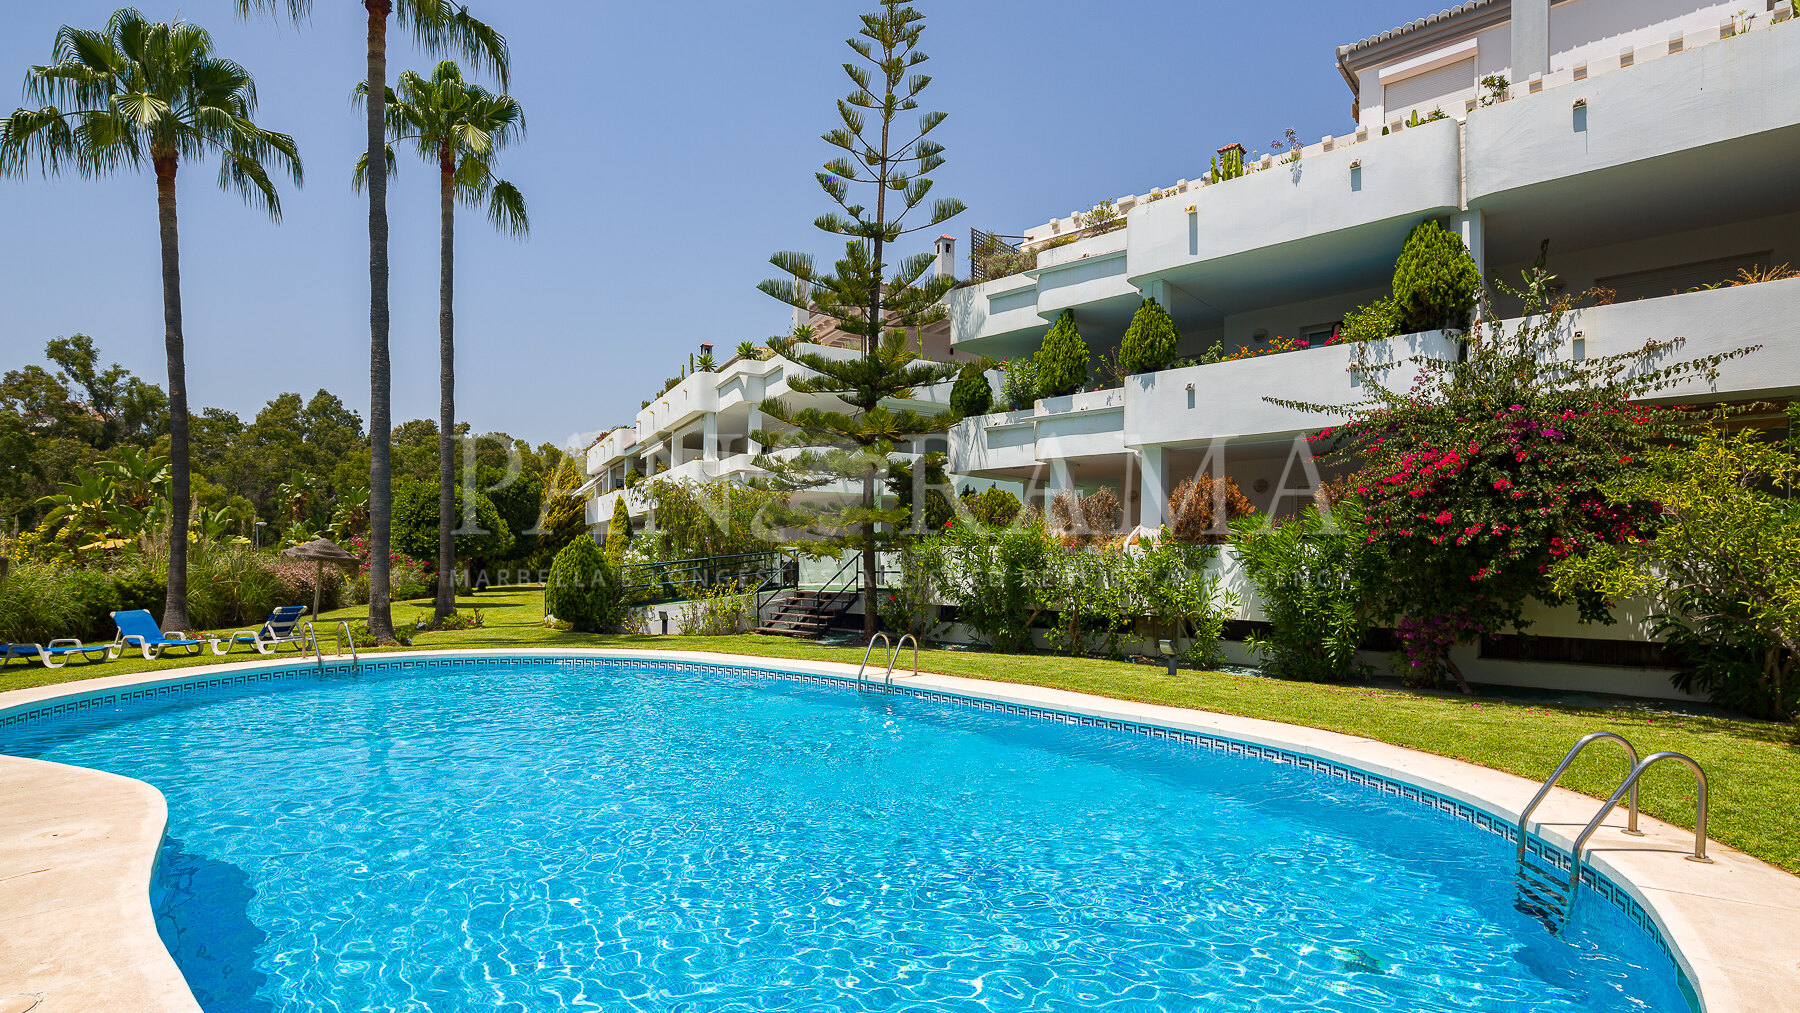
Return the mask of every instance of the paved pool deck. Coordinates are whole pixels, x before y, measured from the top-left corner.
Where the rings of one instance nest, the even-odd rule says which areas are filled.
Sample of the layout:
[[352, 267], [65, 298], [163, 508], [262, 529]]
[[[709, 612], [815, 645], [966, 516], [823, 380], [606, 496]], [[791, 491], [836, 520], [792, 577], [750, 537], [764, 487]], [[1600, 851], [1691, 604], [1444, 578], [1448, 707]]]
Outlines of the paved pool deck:
[[[147, 888], [167, 820], [167, 804], [155, 787], [127, 777], [13, 756], [0, 756], [0, 1013], [197, 1013], [199, 1007], [156, 932]], [[1708, 1013], [1800, 1013], [1800, 878], [1713, 841], [1706, 847], [1713, 864], [1689, 862], [1694, 833], [1646, 816], [1640, 820], [1645, 837], [1625, 836], [1623, 810], [1616, 810], [1588, 845], [1591, 865], [1630, 894], [1661, 930]], [[1164, 728], [1284, 749], [1427, 789], [1511, 822], [1539, 785], [1509, 774], [1368, 739], [1280, 723], [1014, 684], [925, 674], [895, 676], [896, 687]], [[301, 659], [287, 658], [108, 677], [0, 693], [0, 721], [49, 706], [102, 706], [124, 693], [294, 666]], [[383, 653], [374, 662], [456, 658], [627, 659], [772, 669], [833, 679], [854, 679], [854, 666], [695, 652], [607, 650], [515, 650]], [[1596, 800], [1561, 788], [1553, 790], [1534, 816], [1532, 831], [1565, 851], [1599, 806]]]

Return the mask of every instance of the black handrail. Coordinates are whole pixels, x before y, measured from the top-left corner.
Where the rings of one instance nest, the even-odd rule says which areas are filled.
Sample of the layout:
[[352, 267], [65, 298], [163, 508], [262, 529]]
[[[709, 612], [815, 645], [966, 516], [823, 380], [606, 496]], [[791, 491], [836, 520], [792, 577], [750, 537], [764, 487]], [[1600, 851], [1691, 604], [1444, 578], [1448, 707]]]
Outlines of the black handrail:
[[789, 552], [782, 550], [763, 551], [655, 562], [637, 569], [638, 580], [623, 587], [624, 593], [644, 604], [677, 600], [694, 590], [723, 586], [728, 583], [759, 594], [771, 588], [790, 587], [797, 583], [798, 571]]

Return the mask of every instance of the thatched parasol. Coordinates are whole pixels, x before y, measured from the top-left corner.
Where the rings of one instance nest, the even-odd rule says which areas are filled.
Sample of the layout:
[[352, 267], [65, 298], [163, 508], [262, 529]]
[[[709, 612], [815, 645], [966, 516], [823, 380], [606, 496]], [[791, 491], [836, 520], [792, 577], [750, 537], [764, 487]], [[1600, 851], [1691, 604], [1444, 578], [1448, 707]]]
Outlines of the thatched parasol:
[[323, 567], [328, 562], [354, 570], [360, 563], [356, 557], [324, 538], [319, 539], [282, 550], [280, 555], [289, 558], [312, 560], [316, 562], [315, 593], [312, 611], [315, 620], [319, 617]]

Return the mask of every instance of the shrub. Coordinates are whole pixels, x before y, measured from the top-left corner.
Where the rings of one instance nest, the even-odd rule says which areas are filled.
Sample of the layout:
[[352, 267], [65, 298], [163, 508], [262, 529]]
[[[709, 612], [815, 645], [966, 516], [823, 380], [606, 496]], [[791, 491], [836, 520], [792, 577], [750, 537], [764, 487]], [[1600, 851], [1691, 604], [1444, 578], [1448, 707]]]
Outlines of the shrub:
[[632, 529], [628, 509], [623, 494], [616, 499], [606, 538], [606, 553], [615, 568], [620, 564], [631, 543]]
[[637, 541], [637, 552], [657, 560], [689, 559], [760, 552], [772, 548], [765, 537], [771, 514], [780, 506], [780, 497], [770, 490], [754, 488], [729, 480], [700, 481], [655, 479], [644, 488], [655, 518], [655, 530]]
[[[401, 480], [394, 491], [392, 525], [392, 548], [418, 560], [437, 559], [440, 506], [438, 485], [418, 480]], [[458, 560], [489, 560], [505, 556], [514, 547], [515, 537], [493, 501], [486, 493], [476, 492], [475, 531], [455, 535], [454, 552]], [[464, 505], [468, 492], [458, 483], [454, 493], [457, 527], [463, 527]]]
[[1481, 276], [1461, 239], [1431, 219], [1416, 226], [1409, 234], [1395, 266], [1392, 285], [1394, 311], [1399, 319], [1400, 333], [1411, 333], [1445, 328], [1466, 329], [1480, 290]]
[[0, 582], [0, 640], [43, 644], [52, 639], [73, 636], [89, 637], [93, 615], [79, 595], [73, 594], [68, 572], [50, 563], [26, 562], [15, 564]]
[[[270, 572], [277, 586], [275, 605], [292, 604], [305, 604], [310, 608], [313, 599], [314, 583], [319, 578], [320, 572], [314, 563], [290, 559], [278, 559], [273, 565]], [[341, 571], [328, 565], [323, 571], [319, 597], [321, 610], [330, 611], [342, 607], [346, 599], [347, 583]]]
[[[1218, 543], [1225, 540], [1230, 523], [1256, 513], [1255, 507], [1239, 489], [1234, 478], [1224, 478], [1221, 485], [1215, 485], [1215, 478], [1210, 474], [1203, 474], [1180, 482], [1169, 496], [1167, 518], [1168, 533], [1174, 540], [1185, 543]], [[1220, 501], [1224, 504], [1224, 517], [1217, 516]]]
[[1145, 546], [1142, 551], [1127, 551], [1120, 545], [1053, 551], [1047, 558], [1035, 590], [1037, 606], [1056, 613], [1057, 622], [1049, 639], [1053, 647], [1073, 655], [1096, 650], [1111, 657], [1122, 657], [1124, 636], [1136, 628], [1149, 639], [1189, 640], [1185, 654], [1190, 663], [1206, 666], [1218, 663], [1218, 643], [1224, 624], [1240, 603], [1207, 568], [1215, 549], [1162, 541]]
[[995, 487], [991, 487], [979, 494], [969, 493], [961, 497], [964, 506], [978, 523], [992, 527], [1003, 527], [1013, 523], [1022, 508], [1019, 499], [1008, 491]]
[[1119, 353], [1119, 368], [1126, 374], [1146, 373], [1165, 369], [1175, 361], [1179, 334], [1170, 315], [1155, 299], [1145, 298], [1135, 313], [1122, 341]]
[[755, 593], [740, 590], [737, 583], [726, 586], [707, 588], [700, 593], [700, 597], [681, 606], [676, 617], [678, 630], [682, 635], [697, 636], [728, 636], [742, 632], [747, 619], [754, 619]]
[[1043, 607], [1037, 603], [1036, 587], [1055, 544], [1040, 525], [1032, 523], [985, 534], [963, 527], [950, 528], [943, 537], [918, 546], [918, 551], [936, 554], [930, 569], [940, 600], [957, 608], [957, 622], [1001, 651], [1012, 651], [1031, 646], [1030, 628]]
[[1356, 654], [1374, 621], [1372, 584], [1381, 579], [1380, 545], [1368, 540], [1358, 505], [1353, 500], [1340, 503], [1331, 514], [1337, 530], [1328, 530], [1317, 508], [1309, 505], [1301, 516], [1278, 525], [1254, 519], [1235, 525], [1231, 539], [1246, 575], [1257, 590], [1270, 628], [1266, 636], [1252, 638], [1250, 646], [1262, 654], [1264, 671], [1278, 677], [1317, 680], [1338, 679], [1358, 673]]
[[1088, 381], [1090, 353], [1087, 345], [1079, 333], [1071, 310], [1065, 310], [1052, 326], [1034, 357], [1037, 375], [1037, 395], [1042, 398], [1060, 397], [1075, 393]]
[[993, 403], [991, 384], [980, 365], [967, 366], [952, 388], [949, 407], [960, 416], [969, 417], [987, 414]]
[[1009, 411], [1031, 410], [1038, 395], [1038, 379], [1036, 362], [1030, 358], [1009, 359], [1005, 363], [1005, 374], [1002, 382], [1001, 397]]
[[[1732, 431], [1742, 409], [1721, 411], [1714, 427], [1690, 434], [1684, 446], [1649, 448], [1639, 466], [1614, 476], [1600, 487], [1612, 509], [1630, 509], [1635, 503], [1655, 504], [1655, 536], [1597, 545], [1584, 555], [1561, 558], [1551, 568], [1557, 592], [1593, 589], [1610, 601], [1639, 596], [1655, 603], [1656, 634], [1666, 639], [1687, 664], [1675, 682], [1682, 690], [1707, 692], [1715, 702], [1761, 718], [1786, 719], [1800, 716], [1800, 679], [1795, 676], [1800, 647], [1800, 508], [1789, 492], [1800, 479], [1800, 437], [1777, 443], [1755, 429]], [[1791, 433], [1800, 434], [1800, 405], [1787, 407]]]
[[1057, 533], [1078, 542], [1107, 537], [1117, 534], [1121, 518], [1121, 504], [1118, 496], [1109, 488], [1102, 488], [1085, 496], [1066, 491], [1057, 494], [1051, 502], [1051, 517], [1053, 526]]
[[1365, 306], [1359, 307], [1346, 315], [1339, 333], [1343, 342], [1364, 342], [1384, 339], [1402, 333], [1401, 319], [1392, 300], [1385, 296]]
[[621, 587], [616, 570], [593, 539], [581, 538], [571, 543], [558, 553], [552, 565], [546, 590], [546, 612], [568, 623], [577, 631], [592, 633], [608, 632], [616, 628], [625, 612]]

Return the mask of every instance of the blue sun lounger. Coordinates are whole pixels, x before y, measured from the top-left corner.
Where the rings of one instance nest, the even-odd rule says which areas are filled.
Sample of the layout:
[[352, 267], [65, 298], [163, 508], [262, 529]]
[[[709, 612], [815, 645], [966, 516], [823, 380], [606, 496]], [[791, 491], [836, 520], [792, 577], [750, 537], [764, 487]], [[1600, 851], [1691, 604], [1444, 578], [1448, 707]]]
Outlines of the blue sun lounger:
[[79, 655], [90, 663], [107, 660], [111, 657], [111, 646], [107, 644], [85, 645], [78, 639], [58, 639], [50, 641], [48, 645], [33, 644], [0, 644], [0, 668], [15, 658], [23, 658], [28, 666], [31, 659], [35, 658], [47, 668], [62, 668], [71, 657]]
[[307, 606], [283, 606], [275, 609], [257, 630], [240, 631], [227, 638], [212, 641], [212, 652], [217, 655], [227, 654], [234, 645], [249, 644], [260, 654], [274, 654], [279, 645], [289, 643], [300, 645], [296, 648], [304, 652], [311, 644], [310, 638], [295, 629], [308, 611]]
[[195, 639], [188, 633], [164, 634], [154, 617], [148, 611], [135, 610], [110, 613], [119, 633], [111, 646], [111, 656], [116, 657], [128, 647], [140, 648], [146, 660], [156, 660], [165, 649], [185, 649], [189, 655], [199, 654], [213, 640], [209, 639]]

